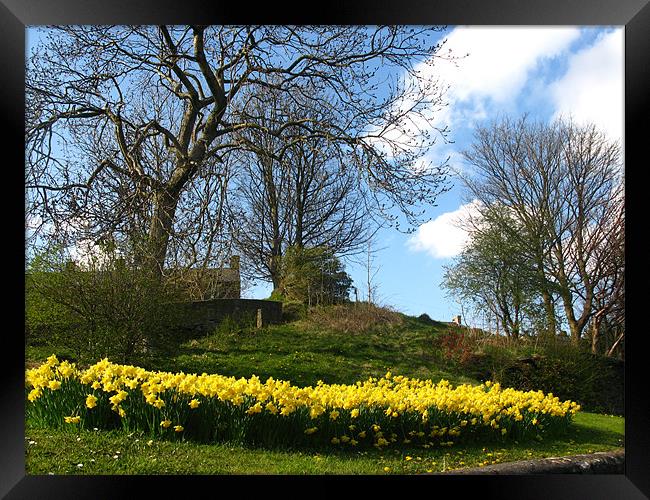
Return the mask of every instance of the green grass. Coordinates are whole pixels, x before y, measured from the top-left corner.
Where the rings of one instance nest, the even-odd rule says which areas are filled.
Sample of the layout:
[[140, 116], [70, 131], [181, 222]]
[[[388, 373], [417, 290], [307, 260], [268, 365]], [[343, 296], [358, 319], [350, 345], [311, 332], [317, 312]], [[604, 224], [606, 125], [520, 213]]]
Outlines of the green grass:
[[317, 474], [412, 474], [447, 471], [459, 468], [527, 459], [561, 456], [611, 450], [623, 447], [624, 429], [624, 418], [586, 413], [577, 413], [570, 433], [562, 440], [520, 443], [454, 446], [447, 448], [406, 448], [380, 451], [372, 449], [360, 452], [344, 451], [280, 451], [246, 448], [224, 444], [200, 444], [188, 442], [156, 440], [150, 442], [148, 437], [136, 433], [128, 434], [117, 431], [83, 431], [43, 429], [27, 425], [25, 438], [26, 454], [26, 471], [28, 475], [65, 474]]
[[326, 383], [351, 383], [371, 377], [381, 377], [389, 370], [408, 377], [437, 380], [445, 378], [453, 384], [474, 383], [479, 381], [439, 365], [432, 351], [432, 343], [435, 335], [448, 326], [427, 326], [412, 318], [404, 317], [406, 321], [400, 326], [387, 328], [380, 325], [364, 333], [347, 333], [322, 329], [309, 322], [301, 321], [280, 325], [272, 325], [260, 330], [253, 329], [236, 332], [217, 333], [200, 339], [184, 343], [172, 356], [160, 358], [149, 364], [152, 369], [176, 372], [195, 373], [218, 373], [229, 376], [249, 377], [254, 373], [264, 380], [269, 377], [286, 380], [300, 386], [314, 385], [320, 380]]
[[[262, 329], [246, 328], [234, 331], [216, 331], [211, 335], [186, 342], [164, 354], [139, 365], [152, 370], [192, 373], [217, 373], [228, 376], [249, 377], [254, 374], [264, 380], [269, 377], [291, 381], [294, 385], [303, 386], [314, 385], [320, 380], [326, 383], [351, 383], [371, 377], [381, 377], [388, 371], [414, 378], [438, 380], [444, 378], [454, 385], [480, 382], [447, 366], [443, 366], [433, 352], [432, 342], [436, 335], [449, 327], [445, 324], [426, 325], [414, 318], [402, 315], [403, 323], [397, 326], [373, 325], [364, 333], [348, 333], [322, 328], [310, 321], [299, 321], [278, 325], [270, 325]], [[44, 361], [51, 354], [83, 364], [92, 364], [98, 360], [77, 360], [71, 351], [62, 348], [42, 346], [27, 346], [26, 361], [31, 365]]]
[[[26, 429], [26, 466], [28, 474], [385, 474], [410, 474], [442, 471], [517, 460], [605, 451], [623, 447], [624, 418], [581, 412], [576, 415], [570, 434], [550, 441], [520, 443], [463, 445], [449, 448], [406, 448], [380, 451], [373, 449], [361, 452], [313, 451], [288, 451], [253, 449], [232, 445], [157, 440], [148, 445], [149, 437], [117, 431], [77, 431], [38, 428], [28, 421]], [[253, 328], [221, 329], [203, 338], [186, 342], [167, 353], [140, 365], [152, 370], [192, 373], [217, 373], [228, 376], [249, 377], [254, 374], [264, 380], [269, 377], [286, 380], [297, 386], [315, 385], [319, 380], [329, 384], [347, 384], [373, 377], [381, 377], [388, 371], [405, 376], [436, 381], [444, 378], [454, 385], [480, 383], [453, 364], [444, 362], [434, 348], [436, 336], [451, 327], [443, 323], [426, 324], [403, 314], [401, 324], [372, 323], [361, 332], [342, 332], [308, 320], [269, 326], [259, 330]], [[76, 360], [72, 352], [60, 348], [44, 346], [26, 348], [26, 366], [38, 364], [54, 353], [84, 366], [99, 360]]]

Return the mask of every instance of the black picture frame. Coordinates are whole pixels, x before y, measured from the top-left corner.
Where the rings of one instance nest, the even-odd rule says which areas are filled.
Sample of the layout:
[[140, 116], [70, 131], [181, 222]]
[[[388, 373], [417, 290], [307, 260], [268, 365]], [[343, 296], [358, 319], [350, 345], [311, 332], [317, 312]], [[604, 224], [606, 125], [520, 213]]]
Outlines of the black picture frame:
[[447, 494], [462, 499], [470, 489], [479, 497], [596, 499], [645, 498], [650, 496], [650, 464], [647, 457], [650, 446], [650, 409], [644, 388], [647, 352], [642, 347], [645, 334], [641, 327], [645, 293], [642, 269], [644, 210], [641, 206], [644, 168], [648, 165], [644, 149], [649, 130], [647, 115], [650, 92], [650, 7], [647, 0], [473, 0], [330, 1], [305, 10], [305, 4], [224, 2], [154, 0], [0, 0], [0, 98], [5, 141], [4, 174], [10, 174], [5, 191], [17, 196], [5, 197], [5, 233], [10, 236], [15, 229], [16, 262], [5, 260], [4, 267], [17, 273], [15, 280], [5, 279], [5, 307], [17, 324], [6, 325], [3, 347], [13, 338], [18, 344], [4, 349], [0, 426], [2, 449], [0, 460], [0, 495], [10, 498], [127, 498], [135, 496], [135, 487], [145, 487], [148, 496], [168, 497], [175, 488], [193, 496], [222, 496], [229, 486], [250, 488], [261, 481], [231, 477], [181, 476], [26, 476], [24, 438], [24, 348], [20, 333], [24, 292], [24, 255], [18, 242], [24, 235], [21, 212], [20, 165], [24, 163], [24, 110], [25, 26], [56, 24], [182, 24], [196, 22], [218, 24], [415, 24], [484, 25], [625, 25], [625, 143], [627, 220], [626, 233], [626, 285], [628, 289], [626, 309], [629, 334], [626, 340], [625, 398], [626, 404], [625, 442], [626, 460], [624, 475], [462, 476], [437, 476], [358, 478], [306, 478], [263, 476], [263, 488], [283, 493], [311, 495], [318, 480], [322, 493], [339, 494], [351, 486], [365, 488], [376, 485], [384, 493], [440, 495]]

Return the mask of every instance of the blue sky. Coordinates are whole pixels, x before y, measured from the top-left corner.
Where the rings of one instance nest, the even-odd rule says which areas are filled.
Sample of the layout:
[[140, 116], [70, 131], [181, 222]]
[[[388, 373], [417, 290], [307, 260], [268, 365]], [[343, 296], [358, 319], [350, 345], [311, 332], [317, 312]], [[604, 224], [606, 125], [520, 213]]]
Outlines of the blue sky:
[[[439, 144], [428, 152], [426, 159], [436, 163], [450, 155], [450, 166], [461, 171], [470, 167], [464, 165], [459, 153], [471, 144], [474, 127], [504, 115], [517, 116], [527, 112], [533, 119], [550, 120], [558, 116], [570, 117], [579, 122], [591, 122], [602, 128], [614, 140], [622, 139], [624, 100], [624, 27], [481, 27], [453, 27], [440, 36], [447, 38], [444, 48], [461, 57], [456, 65], [440, 59], [431, 68], [422, 66], [425, 76], [449, 85], [445, 98], [448, 105], [435, 117], [434, 125], [449, 125], [453, 144]], [[377, 302], [411, 315], [426, 313], [434, 319], [447, 320], [460, 313], [460, 306], [440, 288], [444, 269], [460, 251], [467, 236], [455, 226], [454, 220], [470, 209], [458, 180], [452, 177], [453, 188], [439, 197], [435, 207], [423, 207], [430, 221], [418, 227], [409, 235], [390, 229], [380, 230], [375, 240], [374, 283], [378, 288]], [[346, 267], [361, 297], [366, 297], [366, 266], [346, 260]], [[243, 291], [246, 298], [267, 298], [271, 291], [271, 285], [259, 283]], [[26, 34], [28, 52], [40, 36], [29, 29]]]
[[[562, 116], [570, 117], [579, 122], [594, 122], [615, 140], [622, 139], [623, 129], [624, 94], [623, 83], [624, 32], [622, 27], [455, 27], [447, 33], [446, 48], [452, 48], [454, 54], [468, 54], [456, 67], [443, 61], [434, 66], [430, 76], [440, 78], [451, 86], [446, 95], [448, 105], [436, 121], [450, 126], [454, 143], [433, 148], [426, 156], [434, 161], [451, 156], [451, 165], [459, 170], [467, 169], [458, 153], [470, 145], [474, 126], [504, 115], [518, 116], [526, 112], [534, 119], [547, 120]], [[459, 182], [452, 178], [453, 188], [439, 197], [436, 207], [425, 207], [431, 221], [417, 228], [414, 234], [406, 235], [391, 229], [380, 230], [375, 247], [384, 249], [375, 256], [375, 282], [378, 287], [378, 302], [411, 315], [426, 313], [432, 318], [445, 321], [460, 313], [460, 306], [440, 288], [445, 265], [449, 265], [462, 247], [464, 235], [454, 224], [453, 220], [467, 210], [466, 200]], [[347, 261], [346, 268], [361, 296], [366, 294], [366, 266]], [[264, 298], [270, 294], [270, 287], [261, 284], [245, 291], [247, 297]], [[478, 319], [466, 318], [470, 323]]]

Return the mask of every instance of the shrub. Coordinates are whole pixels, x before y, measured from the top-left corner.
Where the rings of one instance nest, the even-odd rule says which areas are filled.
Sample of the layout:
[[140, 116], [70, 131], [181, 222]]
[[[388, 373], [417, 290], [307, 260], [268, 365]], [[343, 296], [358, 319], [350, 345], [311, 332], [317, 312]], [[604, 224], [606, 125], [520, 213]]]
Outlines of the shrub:
[[28, 342], [54, 345], [71, 349], [79, 359], [95, 359], [99, 357], [109, 356], [128, 362], [141, 359], [165, 348], [173, 341], [176, 309], [169, 305], [177, 300], [179, 294], [157, 277], [124, 260], [108, 248], [102, 261], [93, 260], [82, 268], [66, 260], [63, 252], [57, 251], [41, 254], [31, 263], [26, 276], [26, 332]]
[[532, 357], [512, 359], [495, 377], [502, 383], [523, 390], [539, 390], [551, 392], [561, 398], [570, 398], [580, 403], [584, 409], [596, 412], [624, 415], [624, 365], [620, 361], [593, 354], [570, 345], [560, 347], [546, 347], [542, 353]]
[[506, 386], [525, 391], [536, 390], [551, 392], [559, 397], [576, 401], [587, 411], [624, 415], [624, 371], [622, 362], [589, 352], [584, 346], [577, 346], [559, 339], [543, 342], [535, 338], [521, 338], [515, 341], [502, 336], [498, 337], [480, 332], [471, 333], [471, 330], [455, 328], [436, 336], [434, 346], [441, 360], [465, 375], [482, 380], [495, 380]]
[[304, 319], [307, 313], [307, 309], [303, 303], [296, 301], [288, 301], [283, 303], [282, 308], [282, 321], [286, 322], [290, 322], [299, 320]]

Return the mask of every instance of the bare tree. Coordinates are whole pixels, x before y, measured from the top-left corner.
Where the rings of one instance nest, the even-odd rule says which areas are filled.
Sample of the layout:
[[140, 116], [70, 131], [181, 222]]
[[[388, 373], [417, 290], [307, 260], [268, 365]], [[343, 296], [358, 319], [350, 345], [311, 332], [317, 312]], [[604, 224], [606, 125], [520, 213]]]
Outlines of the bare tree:
[[356, 252], [368, 238], [374, 212], [368, 203], [368, 189], [359, 173], [363, 169], [348, 158], [345, 141], [342, 148], [335, 137], [304, 137], [300, 127], [286, 127], [281, 135], [275, 136], [267, 132], [282, 123], [302, 118], [325, 123], [333, 119], [326, 110], [313, 109], [298, 96], [284, 95], [271, 90], [255, 96], [255, 104], [242, 111], [248, 121], [258, 123], [262, 128], [243, 131], [239, 134], [243, 147], [234, 157], [238, 165], [231, 198], [229, 222], [232, 236], [239, 252], [246, 257], [256, 277], [271, 281], [276, 289], [279, 284], [280, 261], [285, 249], [291, 246], [304, 247], [326, 247], [338, 255], [346, 255]]
[[617, 143], [610, 141], [593, 126], [578, 126], [574, 123], [560, 120], [551, 124], [533, 123], [524, 117], [515, 121], [508, 119], [477, 130], [475, 144], [463, 154], [474, 169], [474, 177], [464, 177], [469, 191], [487, 207], [497, 203], [507, 206], [518, 223], [519, 230], [509, 232], [509, 237], [516, 241], [523, 254], [530, 258], [537, 273], [536, 283], [544, 303], [551, 332], [555, 331], [553, 295], [560, 298], [573, 341], [577, 343], [593, 313], [594, 295], [597, 286], [605, 277], [598, 259], [603, 255], [600, 250], [610, 231], [611, 220], [622, 200], [620, 149]]
[[[437, 84], [420, 78], [415, 66], [434, 63], [442, 47], [430, 38], [442, 28], [382, 27], [194, 26], [65, 26], [48, 28], [28, 62], [26, 80], [26, 178], [28, 218], [54, 225], [56, 234], [75, 233], [73, 221], [82, 220], [94, 239], [110, 234], [140, 234], [147, 245], [146, 264], [160, 275], [164, 270], [173, 238], [184, 245], [182, 260], [211, 256], [210, 244], [216, 246], [224, 227], [219, 217], [229, 175], [224, 163], [228, 153], [241, 147], [239, 131], [260, 128], [260, 124], [241, 119], [234, 109], [247, 109], [249, 99], [263, 88], [291, 94], [330, 110], [328, 123], [301, 117], [265, 131], [279, 136], [286, 127], [300, 127], [305, 138], [337, 138], [364, 169], [373, 193], [388, 209], [392, 204], [414, 221], [420, 214], [413, 208], [419, 202], [432, 202], [438, 193], [442, 168], [413, 171], [411, 165], [446, 130], [416, 130], [414, 124], [430, 124], [431, 112], [443, 94]], [[378, 92], [378, 85], [394, 74], [386, 94]]]
[[625, 272], [624, 243], [624, 204], [621, 200], [608, 225], [602, 228], [604, 235], [597, 248], [598, 258], [594, 260], [594, 265], [598, 266], [597, 273], [601, 278], [594, 287], [594, 297], [593, 314], [590, 320], [589, 333], [591, 337], [592, 353], [603, 353], [611, 357], [623, 343], [625, 334], [625, 295], [624, 276]]

